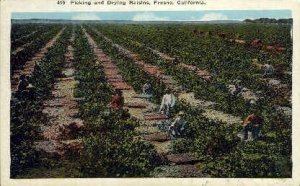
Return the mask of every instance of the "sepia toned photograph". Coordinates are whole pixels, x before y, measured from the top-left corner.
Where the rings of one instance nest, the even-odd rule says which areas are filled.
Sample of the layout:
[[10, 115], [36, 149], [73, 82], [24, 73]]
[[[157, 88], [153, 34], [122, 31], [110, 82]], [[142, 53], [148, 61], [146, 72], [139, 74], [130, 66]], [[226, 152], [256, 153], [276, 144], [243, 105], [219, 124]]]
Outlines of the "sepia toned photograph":
[[11, 14], [10, 79], [11, 89], [10, 112], [10, 179], [36, 178], [212, 178], [291, 178], [293, 165], [292, 156], [292, 83], [293, 23], [291, 10], [215, 10], [213, 11], [185, 11], [103, 12], [15, 12]]

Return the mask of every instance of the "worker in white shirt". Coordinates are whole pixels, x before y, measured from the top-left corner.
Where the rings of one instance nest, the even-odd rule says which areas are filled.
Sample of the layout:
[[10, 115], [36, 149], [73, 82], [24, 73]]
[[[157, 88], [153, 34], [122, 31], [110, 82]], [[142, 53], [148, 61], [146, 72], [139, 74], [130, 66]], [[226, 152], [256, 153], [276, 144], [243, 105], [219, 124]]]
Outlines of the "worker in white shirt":
[[164, 114], [168, 116], [171, 108], [174, 107], [176, 100], [175, 96], [173, 95], [175, 94], [170, 93], [170, 91], [168, 88], [166, 91], [167, 93], [163, 96], [159, 111], [162, 114]]

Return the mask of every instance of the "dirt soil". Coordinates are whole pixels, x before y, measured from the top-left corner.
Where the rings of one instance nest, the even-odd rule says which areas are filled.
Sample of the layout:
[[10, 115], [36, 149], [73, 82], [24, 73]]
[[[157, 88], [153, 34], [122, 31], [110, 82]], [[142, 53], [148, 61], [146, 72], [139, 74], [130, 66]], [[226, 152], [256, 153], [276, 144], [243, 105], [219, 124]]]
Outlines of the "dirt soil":
[[[180, 99], [184, 100], [192, 106], [195, 106], [200, 107], [205, 110], [204, 114], [203, 115], [209, 119], [214, 120], [219, 120], [226, 123], [231, 124], [238, 124], [242, 123], [242, 122], [241, 118], [235, 116], [211, 109], [211, 108], [215, 103], [207, 101], [200, 100], [195, 98], [193, 93], [188, 93], [181, 89], [181, 87], [178, 82], [174, 80], [175, 79], [170, 76], [164, 74], [163, 69], [161, 69], [157, 66], [148, 64], [143, 61], [139, 59], [139, 55], [117, 44], [112, 43], [112, 45], [116, 47], [120, 52], [121, 53], [132, 59], [140, 68], [150, 75], [151, 75], [157, 78], [167, 85], [169, 88], [175, 92], [177, 97]], [[103, 36], [104, 35], [95, 30], [98, 34]], [[113, 42], [109, 38], [108, 42]], [[108, 37], [103, 37], [106, 38]], [[207, 71], [206, 74], [208, 73]]]
[[[84, 123], [81, 119], [76, 117], [79, 111], [77, 107], [77, 103], [74, 98], [73, 93], [75, 86], [74, 72], [73, 61], [73, 48], [69, 44], [67, 52], [65, 55], [66, 61], [62, 75], [65, 78], [58, 78], [56, 83], [55, 83], [51, 98], [44, 101], [43, 105], [44, 105], [43, 113], [45, 113], [49, 119], [49, 123], [47, 123], [41, 127], [42, 132], [43, 140], [35, 142], [35, 146], [37, 150], [45, 154], [46, 157], [63, 157], [69, 154], [79, 154], [82, 148], [82, 142], [78, 135], [80, 131], [84, 128]], [[70, 38], [71, 44], [74, 40], [74, 36]]]
[[[137, 134], [144, 140], [152, 144], [154, 147], [158, 155], [164, 163], [163, 168], [156, 169], [153, 173], [153, 177], [167, 177], [171, 176], [180, 177], [203, 177], [203, 174], [200, 173], [196, 167], [194, 158], [192, 162], [187, 156], [187, 154], [176, 154], [173, 159], [179, 159], [182, 165], [177, 165], [169, 161], [167, 157], [169, 154], [172, 160], [172, 146], [175, 139], [172, 140], [170, 136], [166, 131], [162, 130], [160, 126], [160, 122], [167, 121], [168, 117], [161, 115], [157, 113], [157, 106], [146, 99], [139, 96], [137, 94], [133, 89], [127, 90], [122, 90], [124, 97], [125, 101], [125, 105], [132, 117], [136, 118], [140, 121], [140, 125], [136, 129]], [[90, 44], [94, 49], [95, 53], [100, 51], [93, 39], [90, 35], [85, 32]], [[108, 56], [103, 55], [105, 54], [101, 50], [101, 55], [97, 55], [98, 60], [103, 66], [103, 61], [107, 61]], [[145, 69], [151, 69], [151, 74], [154, 68], [157, 69], [157, 67], [142, 63], [141, 61], [137, 61], [142, 65], [145, 65]], [[143, 107], [131, 107], [128, 105], [143, 105]], [[169, 80], [172, 78], [168, 76], [165, 76], [164, 79]], [[108, 70], [104, 64], [104, 73]], [[129, 52], [124, 49], [123, 48], [122, 52]], [[116, 76], [121, 76], [118, 72]], [[112, 63], [108, 66], [114, 66]], [[121, 81], [125, 84], [127, 84], [125, 81]], [[175, 172], [174, 174], [170, 174], [170, 172]], [[115, 70], [118, 71], [118, 69], [114, 67]], [[122, 76], [117, 78], [122, 79]], [[114, 85], [111, 83], [112, 87]]]

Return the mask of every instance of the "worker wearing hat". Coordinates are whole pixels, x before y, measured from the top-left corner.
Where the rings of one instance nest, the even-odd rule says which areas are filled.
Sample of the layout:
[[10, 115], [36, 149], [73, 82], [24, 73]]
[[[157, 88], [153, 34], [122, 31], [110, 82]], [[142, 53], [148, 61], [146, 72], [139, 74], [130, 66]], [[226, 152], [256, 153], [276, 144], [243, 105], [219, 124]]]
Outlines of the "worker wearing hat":
[[170, 132], [173, 137], [179, 136], [181, 135], [183, 130], [184, 130], [184, 128], [187, 123], [187, 121], [185, 119], [185, 113], [182, 111], [180, 111], [177, 116], [173, 123], [171, 124], [170, 128]]
[[35, 100], [37, 96], [36, 91], [36, 90], [35, 86], [30, 83], [29, 84], [26, 88], [27, 90], [27, 96], [29, 100]]

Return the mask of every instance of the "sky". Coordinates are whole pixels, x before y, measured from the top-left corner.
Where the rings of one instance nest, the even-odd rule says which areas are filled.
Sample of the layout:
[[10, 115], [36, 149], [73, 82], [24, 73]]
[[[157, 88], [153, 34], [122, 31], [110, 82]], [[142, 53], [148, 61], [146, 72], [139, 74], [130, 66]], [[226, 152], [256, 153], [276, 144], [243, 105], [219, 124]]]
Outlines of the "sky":
[[221, 10], [217, 11], [164, 11], [126, 12], [40, 12], [42, 13], [36, 12], [32, 13], [28, 12], [18, 12], [12, 14], [12, 19], [51, 19], [74, 20], [116, 20], [139, 21], [202, 21], [225, 20], [242, 20], [246, 19], [269, 18], [273, 18], [277, 19], [284, 18], [291, 18], [292, 16], [290, 10]]

